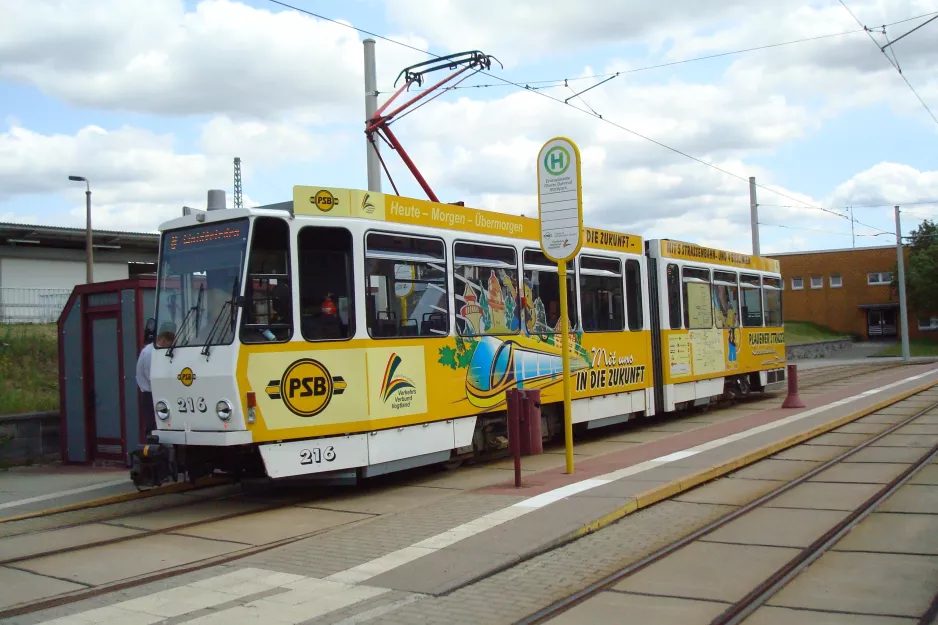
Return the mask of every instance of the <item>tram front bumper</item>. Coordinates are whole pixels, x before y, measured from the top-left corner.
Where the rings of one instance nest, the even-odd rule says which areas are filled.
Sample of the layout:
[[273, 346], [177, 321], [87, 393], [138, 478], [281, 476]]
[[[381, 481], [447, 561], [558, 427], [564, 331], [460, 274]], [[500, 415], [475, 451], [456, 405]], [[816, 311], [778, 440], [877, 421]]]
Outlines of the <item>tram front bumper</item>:
[[253, 443], [253, 435], [251, 431], [191, 431], [169, 430], [160, 430], [155, 433], [161, 444], [192, 446], [214, 446], [223, 447], [249, 444]]

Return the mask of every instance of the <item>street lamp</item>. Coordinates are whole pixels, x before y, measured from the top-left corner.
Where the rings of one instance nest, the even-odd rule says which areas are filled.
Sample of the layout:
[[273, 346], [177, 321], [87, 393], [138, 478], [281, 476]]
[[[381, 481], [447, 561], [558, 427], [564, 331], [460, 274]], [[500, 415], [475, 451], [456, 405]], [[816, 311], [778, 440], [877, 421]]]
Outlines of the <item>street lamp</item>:
[[90, 284], [93, 283], [93, 249], [92, 236], [91, 213], [91, 194], [89, 181], [84, 177], [72, 175], [68, 177], [70, 181], [86, 182], [86, 283]]

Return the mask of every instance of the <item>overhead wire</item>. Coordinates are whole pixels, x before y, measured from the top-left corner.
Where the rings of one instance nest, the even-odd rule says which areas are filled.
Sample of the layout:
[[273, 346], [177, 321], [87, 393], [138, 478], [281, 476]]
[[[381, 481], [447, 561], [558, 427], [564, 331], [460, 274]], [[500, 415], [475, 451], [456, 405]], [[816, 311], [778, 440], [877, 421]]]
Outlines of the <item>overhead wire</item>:
[[851, 233], [847, 233], [834, 231], [815, 229], [792, 226], [770, 223], [759, 221], [757, 225], [764, 226], [782, 228], [786, 229], [819, 233], [830, 234], [845, 236], [852, 236]]
[[[729, 51], [663, 63], [622, 70], [615, 72], [568, 78], [549, 79], [534, 81], [517, 81], [524, 84], [526, 89], [541, 89], [546, 87], [528, 87], [528, 85], [551, 83], [560, 83], [550, 85], [548, 87], [567, 86], [566, 82], [591, 79], [612, 78], [624, 75], [668, 67], [757, 51], [773, 48], [809, 42], [828, 38], [832, 38], [864, 32], [860, 29], [836, 33], [832, 33], [788, 41]], [[478, 85], [483, 88], [504, 86], [515, 86], [507, 83], [501, 84]], [[412, 91], [420, 91], [423, 89], [416, 89]], [[460, 88], [471, 88], [475, 86]]]
[[[748, 178], [727, 170], [719, 166], [687, 153], [602, 116], [595, 112], [591, 112], [574, 106], [541, 90], [530, 89], [519, 83], [481, 70], [479, 73], [504, 83], [536, 94], [590, 116], [650, 143], [736, 179], [748, 183]], [[267, 0], [271, 3], [333, 23], [340, 26], [354, 30], [432, 57], [439, 58], [439, 55], [373, 32], [287, 3], [280, 0]], [[846, 214], [811, 204], [778, 190], [756, 183], [756, 187], [798, 203], [798, 208], [805, 208], [817, 210], [845, 219], [851, 219]], [[634, 72], [681, 63], [676, 61], [646, 68], [636, 68]], [[796, 42], [787, 42], [750, 49], [746, 51], [791, 44]], [[839, 36], [850, 33], [835, 34], [804, 39], [808, 41], [833, 36]], [[886, 231], [854, 220], [854, 222], [889, 235]], [[730, 53], [720, 53], [698, 59], [726, 56]], [[863, 30], [863, 24], [858, 22]]]
[[904, 74], [899, 66], [897, 61], [894, 62], [876, 40], [868, 28], [864, 25], [847, 5], [844, 0], [839, 0], [840, 3], [851, 16], [864, 30], [874, 44], [899, 74], [903, 80], [925, 109], [937, 126], [938, 124], [938, 118]]

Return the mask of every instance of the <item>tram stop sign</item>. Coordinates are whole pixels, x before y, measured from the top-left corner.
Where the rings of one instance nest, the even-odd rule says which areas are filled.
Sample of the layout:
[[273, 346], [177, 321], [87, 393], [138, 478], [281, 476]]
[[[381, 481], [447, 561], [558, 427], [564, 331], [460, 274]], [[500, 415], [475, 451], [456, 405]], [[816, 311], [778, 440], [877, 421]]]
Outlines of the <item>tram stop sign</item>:
[[571, 140], [558, 136], [544, 144], [538, 155], [538, 195], [541, 249], [548, 258], [559, 263], [571, 260], [579, 251], [583, 243], [581, 166], [579, 150]]

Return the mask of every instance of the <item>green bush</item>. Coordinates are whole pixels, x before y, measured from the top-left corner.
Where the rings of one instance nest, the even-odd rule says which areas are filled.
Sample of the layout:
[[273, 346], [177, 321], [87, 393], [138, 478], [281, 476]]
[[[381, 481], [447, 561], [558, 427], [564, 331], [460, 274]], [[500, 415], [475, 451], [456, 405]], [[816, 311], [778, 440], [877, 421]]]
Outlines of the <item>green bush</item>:
[[59, 408], [57, 328], [55, 324], [35, 325], [24, 324], [20, 325], [0, 325], [0, 415], [55, 410]]

